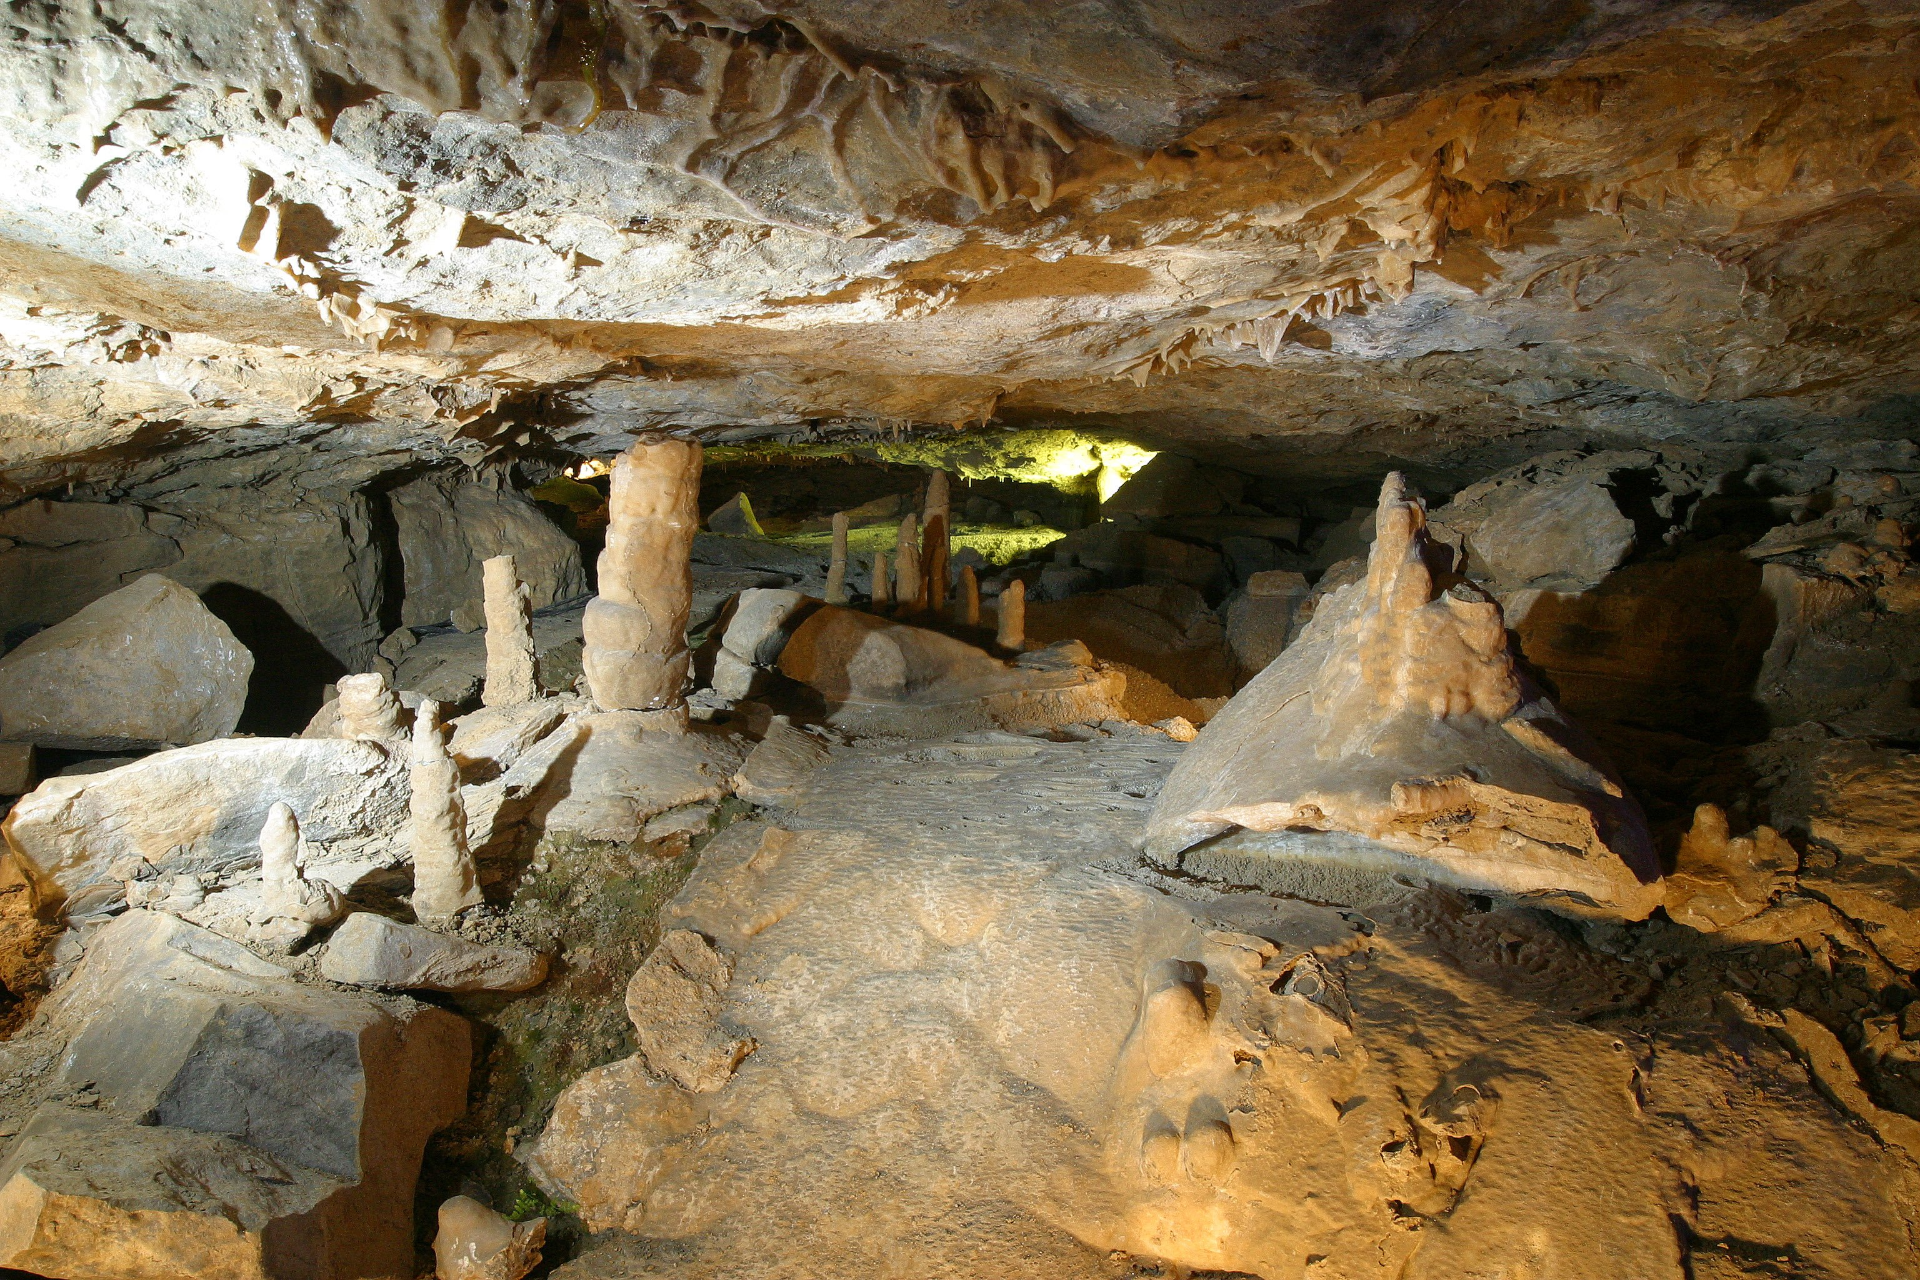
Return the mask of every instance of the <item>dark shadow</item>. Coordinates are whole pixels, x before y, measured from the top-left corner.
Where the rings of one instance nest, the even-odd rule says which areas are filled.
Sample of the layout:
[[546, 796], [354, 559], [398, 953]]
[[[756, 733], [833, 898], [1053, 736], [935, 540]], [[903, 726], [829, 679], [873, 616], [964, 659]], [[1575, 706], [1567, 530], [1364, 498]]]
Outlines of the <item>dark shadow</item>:
[[299, 733], [325, 700], [325, 689], [349, 670], [269, 596], [238, 584], [223, 582], [212, 585], [200, 596], [210, 611], [222, 620], [255, 658], [246, 703], [236, 731], [266, 736], [290, 736]]
[[365, 493], [370, 527], [370, 540], [381, 558], [381, 585], [378, 622], [382, 638], [390, 635], [401, 626], [405, 594], [405, 567], [397, 523], [389, 494], [386, 490], [370, 490]]

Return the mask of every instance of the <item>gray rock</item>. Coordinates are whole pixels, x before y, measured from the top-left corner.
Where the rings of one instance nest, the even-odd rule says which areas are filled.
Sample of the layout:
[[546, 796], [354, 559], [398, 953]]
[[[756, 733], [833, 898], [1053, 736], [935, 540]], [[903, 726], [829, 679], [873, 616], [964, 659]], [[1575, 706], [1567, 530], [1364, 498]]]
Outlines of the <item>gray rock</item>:
[[254, 663], [252, 655], [193, 592], [155, 573], [92, 603], [68, 619], [37, 634], [0, 659], [0, 737], [48, 746], [97, 750], [204, 742], [231, 733], [241, 716]]
[[1283, 570], [1272, 570], [1252, 575], [1245, 592], [1234, 597], [1226, 607], [1226, 638], [1235, 660], [1238, 683], [1245, 683], [1269, 664], [1283, 650], [1294, 633], [1296, 612], [1311, 590], [1302, 574]]
[[1505, 587], [1542, 586], [1579, 590], [1593, 586], [1624, 561], [1636, 545], [1636, 525], [1621, 513], [1607, 487], [1584, 478], [1570, 478], [1550, 484], [1505, 490], [1485, 518], [1467, 537], [1470, 563]]
[[1205, 593], [1222, 592], [1227, 584], [1226, 565], [1220, 554], [1208, 547], [1163, 537], [1110, 520], [1071, 534], [1053, 545], [1056, 551], [1073, 554], [1081, 566], [1096, 571], [1108, 585], [1119, 586], [1143, 583], [1182, 583]]
[[1226, 558], [1234, 581], [1243, 585], [1256, 574], [1276, 569], [1280, 565], [1279, 550], [1272, 541], [1259, 537], [1234, 535], [1221, 538], [1221, 549]]
[[0, 549], [0, 636], [27, 625], [52, 625], [136, 578], [141, 573], [174, 565], [182, 556], [175, 541], [148, 528], [145, 511], [136, 505], [47, 501], [42, 498], [0, 512], [0, 538], [15, 544]]
[[33, 788], [36, 776], [35, 747], [29, 743], [0, 742], [0, 796], [15, 796], [24, 794]]
[[548, 973], [547, 957], [519, 947], [480, 945], [452, 935], [394, 921], [372, 913], [358, 912], [349, 916], [333, 935], [320, 959], [321, 974], [333, 982], [362, 987], [468, 992], [489, 991], [520, 992], [538, 985]]
[[717, 534], [741, 537], [764, 537], [764, 531], [756, 518], [748, 494], [740, 492], [706, 517], [707, 529]]
[[53, 1276], [150, 1278], [196, 1275], [349, 1277], [412, 1274], [412, 1189], [426, 1139], [464, 1110], [470, 1050], [467, 1025], [452, 1014], [422, 1005], [382, 1005], [294, 984], [287, 972], [233, 943], [170, 916], [136, 909], [100, 929], [72, 978], [46, 1003], [43, 1034], [61, 1051], [58, 1075], [0, 1164], [0, 1264]]
[[1240, 495], [1236, 477], [1204, 467], [1179, 454], [1159, 453], [1100, 506], [1103, 518], [1127, 514], [1149, 517], [1210, 516], [1223, 513]]
[[512, 554], [535, 611], [584, 594], [588, 587], [578, 545], [526, 499], [511, 489], [432, 476], [398, 488], [389, 495], [404, 565], [405, 594], [400, 620], [409, 627], [451, 622], [464, 633], [484, 626], [481, 564], [493, 555]]

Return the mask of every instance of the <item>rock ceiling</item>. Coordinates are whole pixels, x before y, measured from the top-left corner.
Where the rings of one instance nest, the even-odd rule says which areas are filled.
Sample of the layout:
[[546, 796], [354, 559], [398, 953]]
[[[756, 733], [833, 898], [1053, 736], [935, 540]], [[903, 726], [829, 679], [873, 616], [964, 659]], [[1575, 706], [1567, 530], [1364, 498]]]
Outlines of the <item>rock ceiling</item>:
[[696, 431], [711, 440], [1066, 423], [1170, 443], [1258, 469], [1333, 469], [1387, 456], [1434, 468], [1598, 439], [1777, 445], [1904, 423], [1920, 379], [1920, 4], [1748, 2], [1090, 0], [1076, 6], [895, 0], [877, 3], [482, 0], [18, 0], [0, 30], [0, 497], [125, 478], [224, 453], [322, 460], [604, 453], [646, 430]]

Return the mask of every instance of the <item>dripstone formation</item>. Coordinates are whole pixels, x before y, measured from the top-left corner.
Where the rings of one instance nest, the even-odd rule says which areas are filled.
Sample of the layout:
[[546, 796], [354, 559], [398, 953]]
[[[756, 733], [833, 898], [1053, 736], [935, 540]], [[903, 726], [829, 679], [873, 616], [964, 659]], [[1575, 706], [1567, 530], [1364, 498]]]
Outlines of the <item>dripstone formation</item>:
[[77, 1280], [871, 1280], [1622, 1280], [1881, 1280], [1920, 1270], [1920, 4], [1891, 0], [1486, 5], [682, 0], [19, 2], [0, 26], [0, 1218], [0, 1272]]

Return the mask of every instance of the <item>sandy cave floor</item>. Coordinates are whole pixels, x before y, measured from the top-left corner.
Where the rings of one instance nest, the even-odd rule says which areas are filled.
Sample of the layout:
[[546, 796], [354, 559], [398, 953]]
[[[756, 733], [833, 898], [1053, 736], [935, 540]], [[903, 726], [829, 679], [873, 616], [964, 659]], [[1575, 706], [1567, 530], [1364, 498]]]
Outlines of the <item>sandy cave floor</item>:
[[[1376, 905], [1344, 910], [1158, 873], [1132, 844], [1180, 745], [1150, 731], [1112, 724], [1079, 742], [980, 733], [951, 741], [842, 746], [789, 806], [736, 820], [712, 837], [658, 927], [699, 931], [733, 962], [719, 1034], [751, 1037], [756, 1047], [718, 1092], [687, 1094], [622, 1058], [588, 1072], [551, 1109], [539, 1088], [465, 1124], [469, 1161], [510, 1118], [526, 1159], [551, 1197], [598, 1233], [553, 1273], [564, 1277], [1100, 1277], [1213, 1273], [1284, 1277], [1885, 1277], [1912, 1273], [1918, 1128], [1870, 1100], [1832, 1034], [1876, 1001], [1872, 964], [1839, 948], [1811, 955], [1795, 943], [1733, 947], [1671, 924], [1589, 925], [1419, 886], [1386, 884]], [[465, 1162], [444, 1144], [430, 1161], [423, 1196]], [[581, 862], [572, 901], [588, 903], [605, 868]], [[566, 1056], [619, 1053], [613, 1034]], [[537, 1021], [550, 992], [510, 1016]]]

